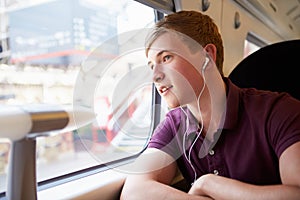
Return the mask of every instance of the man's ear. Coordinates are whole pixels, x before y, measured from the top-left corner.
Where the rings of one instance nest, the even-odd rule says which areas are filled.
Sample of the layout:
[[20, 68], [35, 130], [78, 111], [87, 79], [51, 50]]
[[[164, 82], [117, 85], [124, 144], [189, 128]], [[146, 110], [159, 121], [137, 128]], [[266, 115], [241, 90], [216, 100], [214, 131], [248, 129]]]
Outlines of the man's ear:
[[215, 45], [213, 44], [207, 44], [204, 48], [208, 55], [212, 58], [214, 62], [216, 62], [217, 50]]

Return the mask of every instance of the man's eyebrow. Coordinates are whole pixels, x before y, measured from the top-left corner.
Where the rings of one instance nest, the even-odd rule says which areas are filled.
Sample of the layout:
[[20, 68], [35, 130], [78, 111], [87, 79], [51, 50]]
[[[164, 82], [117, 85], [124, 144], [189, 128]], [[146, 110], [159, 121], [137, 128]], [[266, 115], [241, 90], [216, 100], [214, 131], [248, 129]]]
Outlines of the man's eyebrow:
[[168, 52], [172, 52], [169, 50], [162, 50], [156, 54], [155, 58], [156, 58], [160, 57], [163, 53]]
[[156, 57], [160, 57], [163, 53], [167, 52], [171, 52], [168, 50], [161, 50], [160, 52], [156, 54]]

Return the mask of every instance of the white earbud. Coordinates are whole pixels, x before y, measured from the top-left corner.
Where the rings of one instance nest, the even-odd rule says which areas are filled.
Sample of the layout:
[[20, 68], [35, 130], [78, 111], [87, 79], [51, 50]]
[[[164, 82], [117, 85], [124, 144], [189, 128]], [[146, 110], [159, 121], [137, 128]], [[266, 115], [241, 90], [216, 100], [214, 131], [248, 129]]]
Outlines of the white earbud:
[[202, 70], [203, 72], [206, 68], [209, 62], [209, 58], [207, 56], [205, 59], [205, 62], [203, 66]]

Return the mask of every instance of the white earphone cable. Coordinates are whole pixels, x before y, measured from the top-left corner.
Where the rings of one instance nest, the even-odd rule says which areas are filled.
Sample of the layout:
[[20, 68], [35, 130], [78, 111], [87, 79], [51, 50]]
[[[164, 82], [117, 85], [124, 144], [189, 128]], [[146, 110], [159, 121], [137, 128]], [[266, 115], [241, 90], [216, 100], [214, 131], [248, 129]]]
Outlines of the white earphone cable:
[[183, 152], [186, 159], [190, 165], [194, 173], [194, 182], [196, 181], [197, 177], [197, 173], [195, 168], [192, 163], [191, 158], [191, 154], [193, 147], [200, 136], [202, 132], [204, 127], [203, 122], [203, 118], [201, 112], [200, 103], [200, 99], [204, 91], [205, 87], [206, 80], [204, 75], [204, 71], [209, 61], [209, 59], [207, 56], [204, 64], [202, 68], [203, 86], [198, 96], [197, 100], [198, 110], [200, 117], [200, 123], [201, 127], [199, 127], [197, 136], [196, 137], [191, 145], [189, 149], [188, 155], [186, 155], [185, 148], [185, 144], [187, 131], [189, 126], [189, 121], [187, 113], [184, 110], [180, 105], [180, 107], [183, 112], [186, 116], [186, 122], [187, 126], [185, 132], [183, 136], [183, 148], [184, 152]]

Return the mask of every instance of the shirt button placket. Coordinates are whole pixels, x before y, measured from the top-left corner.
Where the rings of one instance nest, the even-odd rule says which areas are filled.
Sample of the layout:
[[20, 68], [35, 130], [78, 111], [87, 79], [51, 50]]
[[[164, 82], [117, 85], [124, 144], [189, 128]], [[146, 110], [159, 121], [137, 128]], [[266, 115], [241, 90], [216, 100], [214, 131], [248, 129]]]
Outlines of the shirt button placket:
[[[208, 150], [210, 151], [208, 152], [210, 156], [211, 156], [215, 155], [215, 151], [211, 149], [212, 150]], [[215, 169], [214, 171], [213, 169], [213, 173], [216, 175], [220, 174], [219, 173], [219, 171]]]

